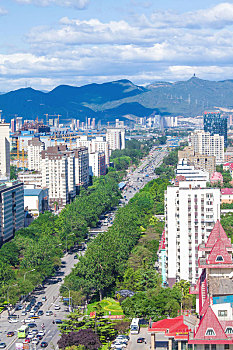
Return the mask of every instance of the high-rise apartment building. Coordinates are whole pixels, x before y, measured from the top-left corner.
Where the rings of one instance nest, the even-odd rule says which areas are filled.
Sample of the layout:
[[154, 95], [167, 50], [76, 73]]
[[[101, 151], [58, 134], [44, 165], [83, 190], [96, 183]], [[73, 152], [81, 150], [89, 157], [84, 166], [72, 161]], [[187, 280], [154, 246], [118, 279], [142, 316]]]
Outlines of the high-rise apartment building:
[[211, 135], [210, 132], [200, 131], [195, 131], [195, 132], [191, 134], [191, 144], [193, 148], [195, 153], [198, 153], [203, 155], [214, 156], [216, 157], [216, 164], [220, 164], [224, 163], [224, 136], [221, 136], [217, 134]]
[[48, 147], [46, 151], [41, 151], [42, 159], [42, 187], [48, 188], [49, 192], [49, 205], [52, 207], [56, 202], [60, 208], [62, 208], [74, 198], [76, 193], [75, 188], [75, 168], [74, 151], [68, 151], [66, 146], [62, 145], [60, 146]]
[[0, 121], [0, 178], [3, 179], [9, 179], [10, 175], [10, 147], [9, 130], [10, 124]]
[[28, 141], [28, 169], [31, 170], [40, 171], [41, 169], [41, 153], [45, 148], [45, 144], [42, 142], [41, 142], [39, 138], [33, 138], [32, 140]]
[[75, 160], [75, 183], [76, 187], [85, 186], [83, 187], [88, 187], [89, 181], [89, 157], [88, 148], [86, 147], [80, 147], [74, 150]]
[[22, 128], [23, 124], [23, 118], [21, 117], [16, 117], [16, 131], [18, 131]]
[[15, 232], [24, 226], [24, 194], [23, 183], [16, 181], [8, 181], [10, 182], [1, 183], [0, 186], [0, 245], [1, 245], [10, 239], [14, 237]]
[[213, 227], [215, 222], [220, 218], [220, 188], [206, 188], [206, 181], [192, 182], [181, 181], [178, 187], [168, 186], [165, 192], [165, 237], [166, 257], [167, 261], [166, 268], [166, 275], [167, 283], [171, 286], [177, 281], [184, 279], [190, 281], [193, 285], [199, 276], [198, 263], [198, 259], [200, 255], [198, 251], [198, 245], [206, 242]]
[[216, 134], [220, 135], [224, 137], [224, 146], [227, 147], [227, 116], [225, 116], [221, 115], [220, 111], [205, 111], [204, 114], [204, 130], [205, 132], [209, 132], [211, 136], [214, 136]]
[[118, 149], [125, 149], [125, 129], [123, 128], [108, 128], [107, 131], [106, 136], [106, 140], [109, 144], [110, 148], [110, 152], [111, 151]]
[[98, 137], [91, 139], [86, 136], [81, 136], [81, 137], [77, 139], [77, 147], [87, 147], [88, 149], [89, 154], [92, 153], [99, 152], [103, 152], [105, 153], [105, 157], [106, 165], [109, 165], [110, 157], [109, 143], [106, 141], [105, 141], [103, 137]]
[[92, 176], [94, 176], [98, 177], [106, 174], [106, 168], [105, 157], [105, 153], [103, 152], [95, 152], [89, 154], [89, 162], [90, 172]]

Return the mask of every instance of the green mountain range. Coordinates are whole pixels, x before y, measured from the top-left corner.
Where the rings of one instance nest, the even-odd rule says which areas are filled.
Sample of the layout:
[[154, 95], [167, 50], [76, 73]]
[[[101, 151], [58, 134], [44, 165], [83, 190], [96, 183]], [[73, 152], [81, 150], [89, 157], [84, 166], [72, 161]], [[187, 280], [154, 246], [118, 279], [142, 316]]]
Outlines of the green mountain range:
[[233, 105], [233, 80], [215, 81], [202, 80], [194, 76], [189, 80], [172, 83], [166, 82], [156, 82], [144, 87], [135, 85], [130, 80], [122, 80], [99, 84], [91, 84], [80, 87], [76, 87], [64, 85], [59, 86], [49, 92], [43, 92], [29, 88], [20, 89], [6, 93], [0, 94], [0, 109], [2, 109], [4, 118], [8, 121], [17, 114], [25, 119], [45, 118], [45, 114], [53, 115], [58, 114], [62, 115], [61, 120], [65, 122], [72, 118], [76, 118], [85, 121], [86, 117], [95, 117], [97, 120], [110, 121], [116, 118], [136, 119], [138, 117], [148, 116], [152, 114], [194, 116], [201, 115], [204, 110], [219, 107], [231, 108]]

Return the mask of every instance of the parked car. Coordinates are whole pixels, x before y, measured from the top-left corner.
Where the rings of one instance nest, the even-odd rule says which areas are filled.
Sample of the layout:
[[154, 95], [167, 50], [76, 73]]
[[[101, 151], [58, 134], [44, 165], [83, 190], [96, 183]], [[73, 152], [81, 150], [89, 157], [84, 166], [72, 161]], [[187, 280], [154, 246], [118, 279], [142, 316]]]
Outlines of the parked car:
[[146, 339], [141, 337], [137, 339], [137, 343], [146, 343]]
[[56, 310], [60, 310], [60, 306], [58, 305], [54, 305], [54, 309]]
[[48, 345], [48, 343], [46, 342], [41, 342], [41, 346], [42, 348], [46, 348]]
[[28, 326], [30, 328], [34, 328], [38, 326], [34, 323], [29, 323]]

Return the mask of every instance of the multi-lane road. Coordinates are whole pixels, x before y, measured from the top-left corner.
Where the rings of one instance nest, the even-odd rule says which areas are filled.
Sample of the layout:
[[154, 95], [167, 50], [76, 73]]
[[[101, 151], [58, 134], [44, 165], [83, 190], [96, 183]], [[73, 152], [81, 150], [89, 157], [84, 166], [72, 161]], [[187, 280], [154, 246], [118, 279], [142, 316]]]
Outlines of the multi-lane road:
[[[76, 253], [72, 254], [66, 254], [62, 259], [62, 267], [52, 279], [51, 277], [45, 285], [43, 289], [36, 291], [32, 294], [36, 299], [36, 303], [41, 301], [43, 304], [40, 310], [43, 310], [44, 314], [38, 319], [33, 320], [31, 321], [37, 325], [34, 329], [41, 330], [43, 324], [45, 334], [42, 340], [48, 343], [47, 349], [53, 349], [57, 346], [57, 342], [59, 338], [59, 330], [56, 324], [52, 323], [57, 319], [64, 319], [67, 314], [67, 306], [64, 305], [59, 294], [59, 290], [65, 276], [69, 274], [74, 266], [79, 261], [73, 258]], [[160, 165], [167, 152], [164, 146], [164, 148], [160, 150], [152, 149], [149, 156], [144, 159], [138, 168], [129, 172], [125, 180], [126, 185], [122, 193], [123, 197], [121, 201], [120, 205], [126, 204], [140, 189], [144, 187], [146, 183], [157, 177], [154, 172], [154, 169]], [[17, 335], [17, 331], [23, 323], [23, 320], [28, 318], [28, 314], [23, 316], [22, 313], [28, 303], [24, 302], [23, 305], [24, 309], [22, 310], [15, 311], [14, 314], [19, 316], [17, 323], [9, 323], [7, 310], [0, 315], [0, 342], [6, 343], [6, 349], [11, 350], [15, 349], [17, 343], [22, 343], [22, 339], [18, 339]], [[91, 230], [95, 234], [106, 231], [107, 229], [112, 223], [114, 219], [116, 211], [113, 211], [109, 213], [108, 212], [106, 217], [101, 219], [99, 227]], [[31, 349], [40, 348], [40, 343], [36, 345], [29, 344]], [[6, 334], [10, 331], [14, 331], [14, 336], [9, 338]], [[46, 316], [46, 311], [52, 310], [53, 314], [50, 316]], [[60, 309], [55, 311], [55, 305], [59, 305]], [[46, 301], [42, 302], [43, 296], [46, 296]]]

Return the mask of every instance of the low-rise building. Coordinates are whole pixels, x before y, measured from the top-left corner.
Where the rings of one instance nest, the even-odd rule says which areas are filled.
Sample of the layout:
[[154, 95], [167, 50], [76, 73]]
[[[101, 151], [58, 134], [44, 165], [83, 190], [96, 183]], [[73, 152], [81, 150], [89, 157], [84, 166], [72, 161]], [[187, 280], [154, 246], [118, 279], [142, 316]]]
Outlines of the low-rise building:
[[16, 181], [8, 181], [10, 182], [0, 183], [0, 245], [1, 245], [10, 239], [14, 237], [16, 231], [23, 227], [24, 227], [24, 194], [23, 183]]
[[216, 172], [216, 157], [213, 155], [203, 155], [194, 151], [194, 148], [190, 146], [186, 146], [183, 150], [178, 151], [178, 162], [182, 159], [187, 159], [187, 161], [189, 165], [193, 165], [195, 169], [199, 169], [208, 172], [210, 176], [215, 170]]
[[226, 203], [231, 204], [229, 203], [233, 203], [233, 188], [222, 188], [221, 191], [221, 204]]
[[184, 176], [187, 181], [209, 181], [209, 173], [202, 170], [197, 169], [196, 170], [194, 166], [188, 164], [186, 159], [181, 159], [178, 164], [177, 167], [176, 172], [176, 176]]
[[44, 212], [44, 211], [48, 210], [48, 189], [25, 188], [24, 191], [24, 207], [26, 211], [27, 211], [35, 217], [39, 216], [39, 214]]
[[224, 161], [227, 162], [233, 162], [233, 147], [228, 147], [225, 152], [224, 157]]
[[23, 171], [25, 172], [22, 172], [18, 173], [18, 180], [24, 183], [24, 185], [31, 185], [36, 188], [41, 188], [42, 186], [42, 176], [41, 172]]

